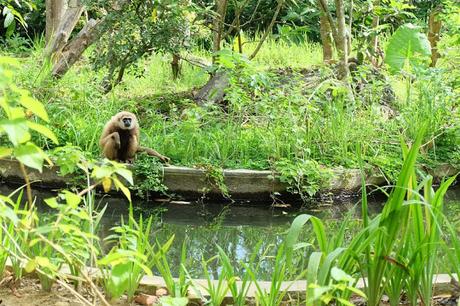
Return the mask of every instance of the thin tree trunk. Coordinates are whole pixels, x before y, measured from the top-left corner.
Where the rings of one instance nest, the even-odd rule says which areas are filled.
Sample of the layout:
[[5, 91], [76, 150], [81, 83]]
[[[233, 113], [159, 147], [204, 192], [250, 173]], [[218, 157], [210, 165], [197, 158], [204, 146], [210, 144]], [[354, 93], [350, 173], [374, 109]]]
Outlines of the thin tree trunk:
[[323, 53], [323, 62], [327, 64], [331, 62], [333, 57], [333, 49], [331, 37], [331, 27], [329, 23], [328, 19], [325, 14], [321, 10], [320, 19], [320, 34], [322, 43]]
[[80, 0], [70, 0], [68, 8], [63, 16], [62, 15], [61, 21], [55, 33], [51, 38], [47, 44], [45, 51], [45, 57], [53, 57], [53, 62], [58, 62], [60, 54], [67, 43], [73, 30], [81, 15], [85, 7], [82, 5]]
[[435, 67], [438, 59], [440, 58], [440, 53], [438, 52], [437, 45], [439, 41], [442, 24], [442, 22], [440, 18], [439, 17], [439, 9], [435, 8], [430, 12], [429, 19], [429, 24], [428, 39], [431, 45], [431, 62], [430, 66]]
[[67, 8], [67, 0], [46, 0], [46, 17], [45, 40], [47, 44], [53, 35], [55, 34], [58, 28], [62, 18]]
[[[216, 0], [215, 4], [216, 6], [216, 16], [214, 17], [213, 24], [213, 51], [214, 53], [219, 51], [221, 46], [221, 43], [223, 32], [228, 1], [227, 3], [227, 0]], [[216, 56], [213, 56], [213, 64], [217, 60]]]
[[179, 77], [181, 73], [180, 56], [177, 54], [173, 53], [172, 56], [171, 66], [173, 79], [175, 80]]
[[[374, 31], [373, 35], [372, 33], [371, 46], [371, 62], [374, 67], [378, 67], [378, 37], [377, 33], [375, 33], [376, 29], [379, 25], [379, 21], [380, 21], [379, 17], [374, 11], [374, 15], [372, 21], [372, 28]], [[375, 0], [373, 4], [373, 9], [375, 10], [380, 4], [380, 0]]]
[[349, 3], [349, 22], [347, 30], [347, 51], [349, 57], [352, 49], [352, 32], [353, 16], [354, 4], [353, 0], [350, 0]]
[[335, 0], [337, 21], [337, 36], [336, 45], [339, 57], [339, 79], [345, 79], [349, 76], [348, 61], [348, 53], [347, 34], [345, 18], [345, 11], [344, 4], [343, 0]]

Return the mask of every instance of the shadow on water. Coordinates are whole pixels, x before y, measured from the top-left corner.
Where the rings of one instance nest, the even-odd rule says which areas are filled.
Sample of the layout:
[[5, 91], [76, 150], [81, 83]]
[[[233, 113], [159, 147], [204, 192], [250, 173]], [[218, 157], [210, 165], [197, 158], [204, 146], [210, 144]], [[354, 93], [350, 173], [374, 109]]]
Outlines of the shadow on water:
[[[347, 214], [351, 217], [349, 232], [349, 238], [357, 230], [359, 223], [359, 209], [356, 209], [359, 199], [353, 199], [337, 203], [317, 203], [315, 209], [309, 208], [284, 209], [280, 208], [272, 208], [268, 205], [251, 207], [232, 204], [212, 203], [169, 204], [152, 202], [135, 205], [135, 215], [154, 216], [154, 224], [151, 235], [152, 240], [157, 239], [161, 242], [165, 242], [174, 234], [175, 240], [168, 254], [172, 271], [177, 275], [180, 265], [181, 244], [185, 241], [187, 253], [187, 260], [186, 267], [193, 278], [203, 278], [203, 272], [201, 266], [201, 258], [208, 259], [217, 254], [217, 244], [225, 251], [238, 270], [242, 266], [237, 263], [248, 261], [256, 246], [260, 241], [261, 247], [258, 253], [258, 260], [262, 260], [258, 274], [258, 279], [265, 280], [270, 279], [273, 266], [272, 259], [267, 259], [263, 254], [273, 255], [277, 245], [281, 243], [284, 237], [283, 233], [287, 230], [291, 222], [298, 214], [305, 213], [315, 215], [324, 221], [328, 231], [336, 231]], [[97, 199], [100, 206], [109, 205], [99, 227], [99, 235], [102, 239], [108, 236], [112, 227], [120, 224], [121, 216], [128, 217], [128, 204], [124, 199], [105, 196]], [[456, 187], [449, 191], [446, 197], [446, 215], [454, 222], [460, 214], [460, 188]], [[39, 211], [44, 214], [50, 213], [50, 209], [41, 202], [46, 198], [54, 196], [53, 192], [34, 190], [34, 195], [38, 200]], [[385, 198], [370, 198], [369, 206], [372, 214], [379, 213]], [[313, 234], [310, 227], [306, 227], [302, 234], [302, 241], [313, 242]], [[212, 261], [208, 267], [208, 272], [216, 278], [220, 269], [216, 261]], [[15, 188], [0, 185], [0, 194], [10, 194]], [[305, 250], [305, 259], [311, 250]]]

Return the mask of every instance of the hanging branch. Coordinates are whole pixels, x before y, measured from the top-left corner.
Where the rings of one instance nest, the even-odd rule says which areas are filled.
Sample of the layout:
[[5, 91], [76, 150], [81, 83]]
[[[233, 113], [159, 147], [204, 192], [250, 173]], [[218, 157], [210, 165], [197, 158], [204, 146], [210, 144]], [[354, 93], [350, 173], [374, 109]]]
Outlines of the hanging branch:
[[281, 9], [285, 1], [286, 0], [278, 0], [278, 4], [276, 8], [275, 12], [270, 23], [263, 36], [259, 42], [256, 48], [252, 54], [249, 57], [250, 60], [254, 58], [260, 50], [262, 46], [262, 45], [268, 36], [272, 31], [272, 29], [275, 23]]

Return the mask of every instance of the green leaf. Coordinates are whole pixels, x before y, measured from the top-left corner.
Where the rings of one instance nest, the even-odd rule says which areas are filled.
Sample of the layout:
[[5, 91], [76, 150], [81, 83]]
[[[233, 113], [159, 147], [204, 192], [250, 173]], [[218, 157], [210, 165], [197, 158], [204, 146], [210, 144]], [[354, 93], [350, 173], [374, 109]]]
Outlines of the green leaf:
[[430, 44], [425, 34], [421, 33], [420, 28], [411, 24], [406, 24], [399, 27], [397, 31], [392, 36], [389, 41], [386, 51], [385, 62], [390, 68], [390, 72], [397, 73], [404, 69], [407, 64], [411, 68], [420, 68], [427, 67], [431, 53], [431, 49]]
[[129, 189], [120, 182], [117, 178], [113, 178], [113, 182], [114, 182], [116, 187], [120, 189], [129, 201], [130, 202], [131, 202], [131, 198]]
[[165, 306], [185, 306], [189, 303], [188, 298], [184, 297], [179, 297], [165, 296], [160, 298], [160, 305]]
[[36, 264], [42, 267], [47, 268], [54, 271], [55, 270], [57, 270], [57, 267], [51, 263], [49, 259], [45, 257], [38, 256], [34, 258], [36, 259], [35, 260]]
[[5, 17], [4, 24], [4, 28], [8, 28], [11, 23], [12, 23], [14, 19], [14, 15], [10, 12], [8, 12]]
[[11, 142], [15, 147], [22, 143], [24, 143], [30, 140], [31, 136], [28, 130], [27, 121], [24, 119], [18, 118], [20, 119], [8, 120], [0, 120], [0, 127], [7, 133], [8, 137]]
[[121, 168], [116, 170], [116, 173], [123, 177], [127, 181], [132, 185], [134, 184], [133, 181], [132, 172], [130, 170], [123, 168]]
[[29, 142], [21, 145], [14, 149], [14, 156], [21, 162], [25, 165], [31, 168], [37, 169], [38, 171], [42, 172], [43, 164], [46, 157], [44, 152], [34, 144]]
[[73, 193], [66, 190], [63, 192], [66, 200], [67, 205], [68, 205], [72, 208], [77, 208], [81, 201], [81, 197], [76, 194]]
[[0, 217], [8, 219], [15, 225], [19, 222], [19, 218], [18, 217], [12, 208], [8, 207], [0, 198]]
[[13, 151], [11, 148], [1, 147], [0, 148], [0, 158], [7, 157], [5, 156], [10, 156]]
[[354, 280], [352, 277], [342, 270], [336, 267], [333, 267], [331, 270], [331, 277], [335, 280], [339, 282], [345, 281], [343, 282], [349, 282]]
[[40, 124], [34, 123], [36, 122], [27, 121], [27, 123], [28, 127], [36, 131], [45, 136], [51, 140], [56, 144], [58, 144], [58, 140], [54, 133], [51, 130], [44, 126]]
[[29, 96], [29, 94], [25, 91], [21, 91], [21, 96], [19, 100], [20, 104], [31, 111], [39, 117], [44, 120], [48, 122], [49, 120], [48, 115], [45, 109], [44, 105], [37, 100]]
[[37, 265], [36, 264], [35, 260], [29, 260], [25, 266], [24, 269], [26, 273], [30, 273], [34, 271]]
[[47, 205], [52, 208], [56, 208], [58, 207], [58, 203], [56, 199], [57, 198], [49, 198], [44, 200]]
[[105, 177], [110, 177], [113, 173], [113, 169], [109, 167], [105, 166], [95, 166], [91, 176], [97, 179], [101, 179]]
[[128, 262], [127, 263], [119, 264], [113, 267], [111, 273], [108, 283], [109, 283], [110, 291], [111, 298], [119, 298], [124, 293], [127, 288], [129, 284], [129, 277], [132, 263]]

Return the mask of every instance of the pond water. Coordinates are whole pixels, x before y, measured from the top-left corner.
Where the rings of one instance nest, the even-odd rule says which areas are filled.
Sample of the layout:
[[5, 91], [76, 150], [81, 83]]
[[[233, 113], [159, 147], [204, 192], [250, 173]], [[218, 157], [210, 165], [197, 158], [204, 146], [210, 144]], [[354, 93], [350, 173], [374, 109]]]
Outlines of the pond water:
[[[165, 242], [174, 234], [175, 240], [168, 254], [171, 268], [176, 275], [179, 271], [181, 248], [184, 241], [186, 246], [187, 258], [186, 267], [193, 278], [202, 278], [204, 274], [201, 262], [202, 258], [209, 259], [218, 253], [217, 246], [221, 247], [233, 262], [236, 269], [240, 272], [242, 268], [239, 262], [247, 262], [258, 244], [261, 244], [257, 258], [265, 258], [261, 264], [257, 275], [259, 280], [270, 280], [273, 264], [273, 258], [266, 258], [262, 254], [273, 255], [277, 245], [283, 240], [284, 234], [291, 222], [298, 214], [305, 213], [314, 215], [325, 221], [327, 231], [334, 231], [339, 227], [345, 215], [350, 212], [353, 220], [350, 224], [349, 237], [358, 228], [359, 218], [359, 206], [357, 210], [358, 198], [332, 203], [315, 203], [315, 208], [271, 208], [270, 202], [265, 206], [243, 206], [235, 204], [210, 203], [172, 204], [151, 202], [136, 204], [135, 215], [154, 216], [154, 224], [151, 235], [153, 239], [157, 239], [161, 242]], [[100, 205], [109, 205], [100, 224], [99, 235], [102, 239], [110, 234], [110, 229], [114, 226], [120, 224], [121, 216], [128, 217], [128, 203], [121, 198], [103, 197], [98, 199]], [[447, 194], [445, 204], [446, 214], [453, 222], [460, 219], [460, 185], [451, 189]], [[384, 198], [380, 197], [375, 198], [371, 197], [369, 206], [372, 213], [377, 213], [381, 209]], [[218, 262], [214, 260], [208, 264], [208, 273], [216, 278], [220, 270]], [[40, 200], [53, 196], [50, 192], [34, 190], [34, 194]], [[310, 229], [306, 227], [301, 241], [312, 242], [313, 237]], [[8, 194], [15, 189], [5, 186], [0, 186], [0, 194]], [[46, 214], [48, 210], [46, 205], [39, 205], [41, 213]]]

